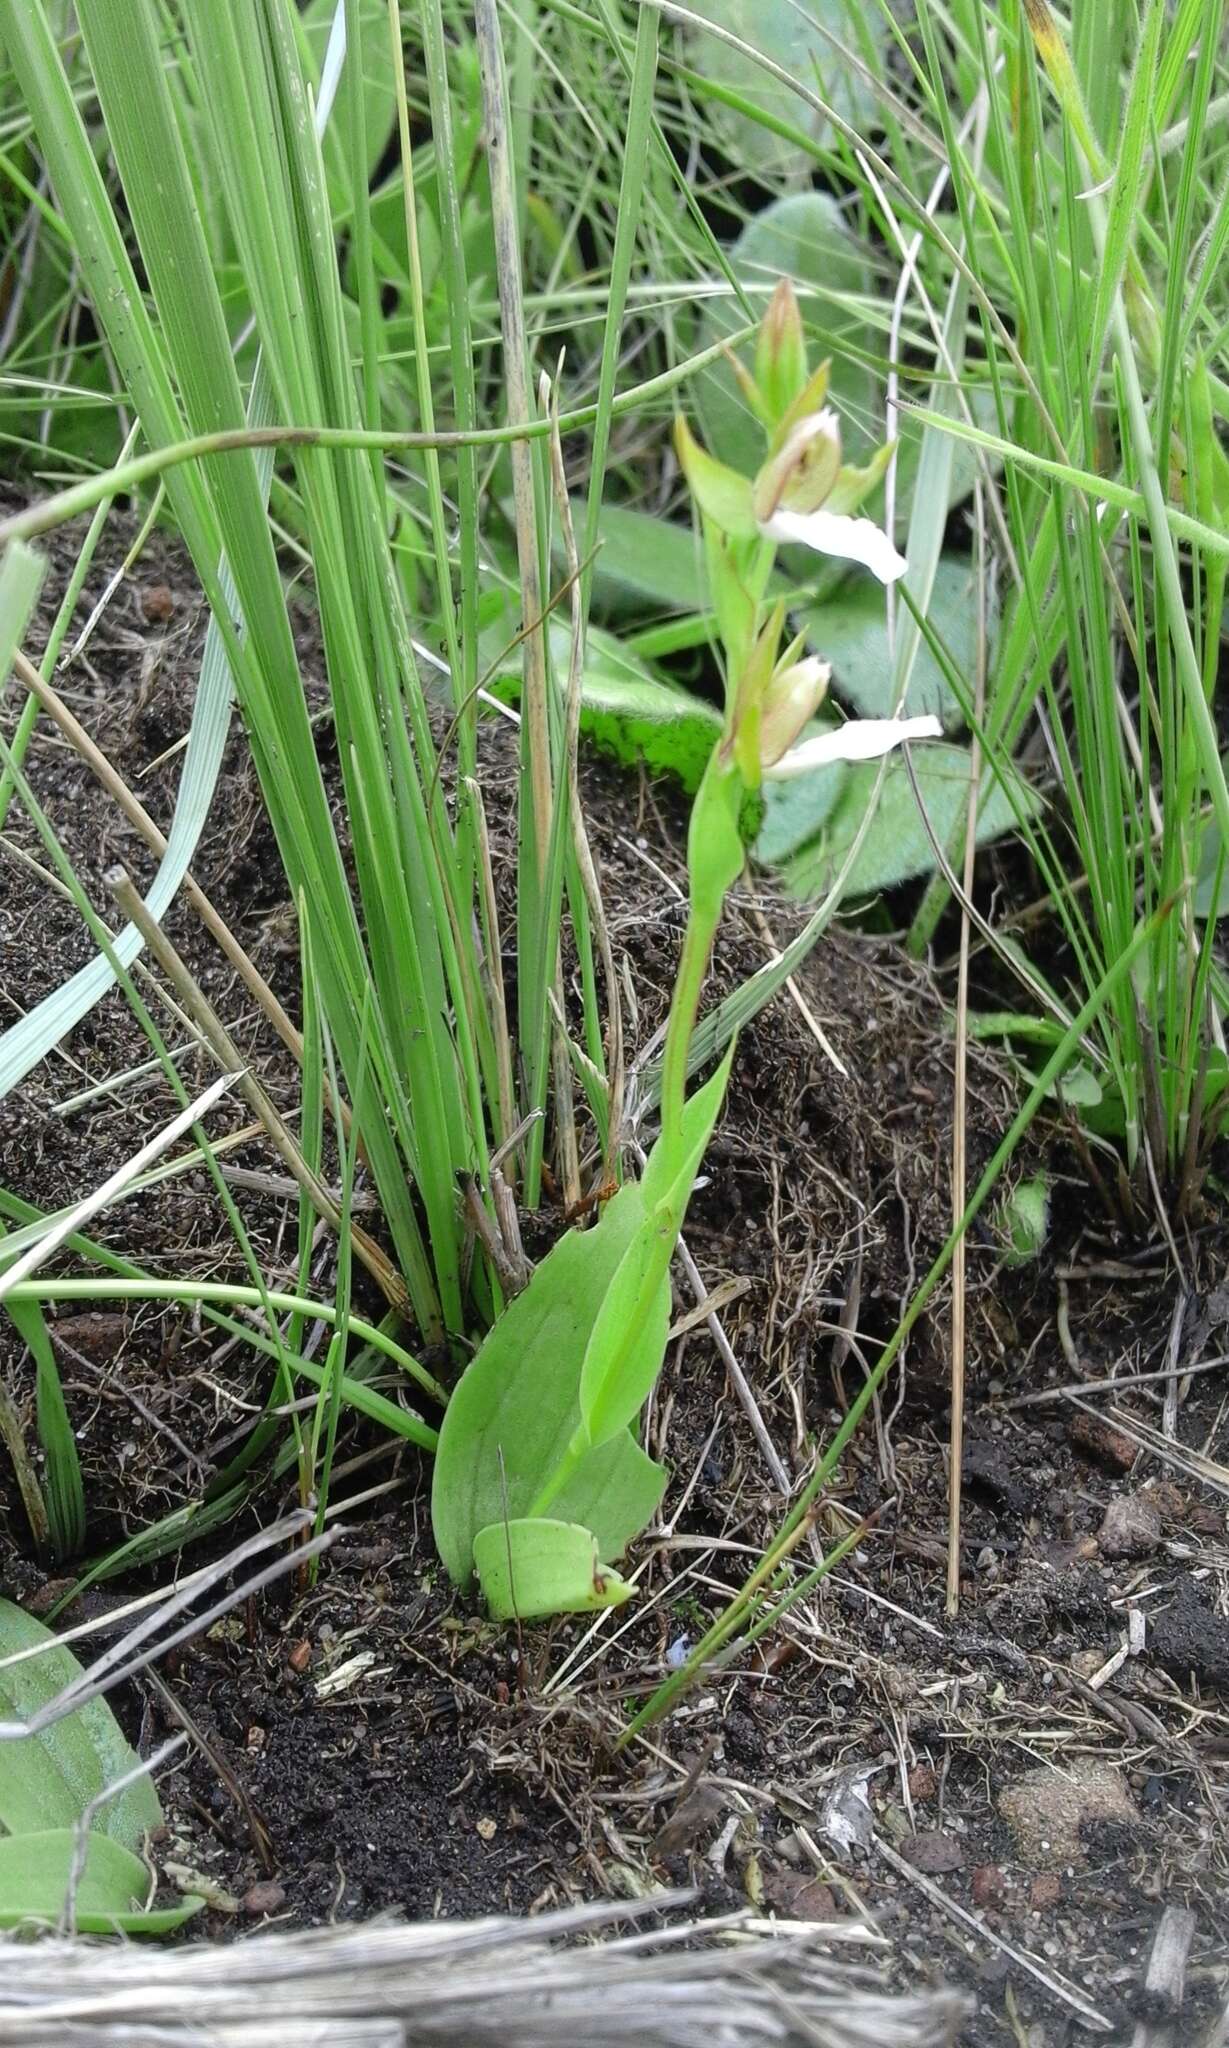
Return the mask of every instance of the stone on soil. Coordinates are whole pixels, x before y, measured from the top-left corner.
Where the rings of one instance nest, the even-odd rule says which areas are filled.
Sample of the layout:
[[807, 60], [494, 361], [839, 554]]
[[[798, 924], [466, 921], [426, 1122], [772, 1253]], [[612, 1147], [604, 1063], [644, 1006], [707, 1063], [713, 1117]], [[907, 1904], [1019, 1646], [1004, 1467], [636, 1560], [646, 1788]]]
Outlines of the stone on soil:
[[1098, 1534], [1098, 1543], [1103, 1555], [1113, 1559], [1128, 1559], [1149, 1556], [1161, 1543], [1162, 1523], [1159, 1508], [1146, 1493], [1136, 1492], [1117, 1497], [1109, 1504]]
[[1087, 1758], [1060, 1765], [1046, 1766], [1022, 1775], [998, 1795], [998, 1810], [1011, 1832], [1021, 1860], [1036, 1869], [1055, 1869], [1086, 1861], [1082, 1833], [1088, 1826], [1108, 1824], [1131, 1827], [1138, 1825], [1139, 1816], [1121, 1773], [1112, 1765]]

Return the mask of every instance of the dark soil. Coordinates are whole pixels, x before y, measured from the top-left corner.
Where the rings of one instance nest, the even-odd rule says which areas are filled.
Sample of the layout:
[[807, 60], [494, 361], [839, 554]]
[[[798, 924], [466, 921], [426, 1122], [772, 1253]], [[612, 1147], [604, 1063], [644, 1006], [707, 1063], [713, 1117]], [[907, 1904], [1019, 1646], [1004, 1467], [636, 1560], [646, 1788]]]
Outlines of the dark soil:
[[[185, 1711], [196, 1733], [187, 1758], [165, 1781], [164, 1871], [211, 1896], [210, 1934], [264, 1917], [309, 1924], [383, 1910], [468, 1914], [694, 1882], [720, 1907], [750, 1901], [789, 1920], [876, 1914], [899, 1982], [954, 1977], [976, 1994], [969, 2044], [1074, 2038], [1081, 1999], [1128, 2036], [1161, 1907], [1186, 1903], [1197, 1915], [1186, 2040], [1224, 1992], [1229, 1643], [1222, 1373], [1185, 1380], [1172, 1439], [1163, 1436], [1163, 1384], [1126, 1381], [1227, 1350], [1221, 1297], [1229, 1235], [1209, 1211], [1183, 1247], [1191, 1293], [1174, 1350], [1175, 1281], [1162, 1243], [1116, 1237], [1054, 1133], [1036, 1135], [1056, 1180], [1050, 1242], [1033, 1266], [1012, 1271], [989, 1221], [970, 1240], [961, 1608], [945, 1617], [951, 1296], [942, 1288], [844, 1464], [820, 1533], [835, 1537], [878, 1509], [876, 1530], [775, 1638], [704, 1685], [639, 1750], [613, 1753], [628, 1703], [648, 1691], [748, 1571], [783, 1512], [771, 1472], [704, 1325], [677, 1340], [647, 1420], [648, 1445], [674, 1472], [660, 1525], [637, 1545], [641, 1598], [593, 1634], [581, 1623], [499, 1633], [453, 1597], [432, 1554], [424, 1461], [348, 1423], [335, 1499], [387, 1489], [353, 1508], [312, 1589], [289, 1580], [219, 1623], [117, 1701], [133, 1738], [153, 1747]], [[804, 1474], [940, 1248], [950, 1223], [953, 1043], [939, 982], [885, 941], [836, 933], [741, 1041], [725, 1116], [686, 1230], [706, 1287], [739, 1286], [721, 1317], [781, 1462]], [[241, 1440], [267, 1390], [260, 1357], [175, 1310], [67, 1306], [52, 1325], [85, 1473], [91, 1558], [192, 1498]], [[58, 687], [161, 826], [168, 822], [204, 632], [199, 597], [181, 555], [156, 536]], [[90, 1190], [174, 1110], [162, 1078], [126, 1079], [150, 1054], [124, 999], [112, 995], [0, 1107], [0, 1187], [50, 1209]], [[589, 761], [584, 791], [616, 948], [636, 1000], [625, 1027], [634, 1054], [662, 1022], [681, 934], [683, 807], [674, 792]], [[288, 1007], [298, 1006], [294, 923], [239, 725], [193, 872]], [[93, 950], [75, 909], [57, 893], [33, 825], [15, 805], [0, 841], [4, 1022], [61, 983]], [[243, 1277], [242, 1260], [206, 1175], [197, 1170], [96, 1219], [92, 1234], [154, 1273]], [[114, 914], [101, 878], [117, 858], [147, 879], [149, 855], [81, 762], [43, 719], [27, 759], [30, 781], [101, 916]], [[295, 1071], [225, 961], [182, 901], [166, 928], [279, 1105], [294, 1111]], [[294, 1262], [297, 1209], [255, 1140], [223, 1155], [257, 1258], [276, 1277]], [[798, 914], [765, 893], [740, 895], [721, 935], [714, 986], [732, 988], [786, 939]], [[1108, 1767], [1116, 1799], [1080, 1812], [1065, 1848], [1007, 1822], [998, 1800], [1027, 1775], [1034, 1812], [1092, 1763]], [[967, 1118], [970, 1185], [1007, 1128], [1017, 1099], [1008, 1073], [973, 1053]], [[7, 1460], [0, 1460], [0, 1578], [44, 1610], [59, 1591], [38, 1568]], [[505, 877], [513, 766], [498, 724], [487, 733], [483, 784]], [[0, 1365], [37, 1465], [31, 1364], [6, 1324]], [[259, 1468], [245, 1509], [213, 1548], [292, 1503]], [[118, 518], [82, 599], [82, 618], [132, 537]], [[306, 674], [320, 674], [315, 627], [306, 605], [295, 617]], [[57, 540], [45, 605], [57, 602], [75, 542]], [[117, 1589], [107, 1583], [68, 1611], [105, 1620]], [[246, 1127], [245, 1110], [223, 1103], [210, 1120], [214, 1136]], [[1125, 1549], [1105, 1517], [1114, 1503], [1139, 1534]], [[142, 984], [171, 1045], [186, 1034]], [[180, 1065], [189, 1088], [212, 1076], [191, 1051]], [[111, 1088], [67, 1114], [65, 1101], [104, 1081]], [[322, 1243], [317, 1285], [329, 1288], [331, 1251]], [[1119, 1380], [1072, 1399], [1063, 1387]]]

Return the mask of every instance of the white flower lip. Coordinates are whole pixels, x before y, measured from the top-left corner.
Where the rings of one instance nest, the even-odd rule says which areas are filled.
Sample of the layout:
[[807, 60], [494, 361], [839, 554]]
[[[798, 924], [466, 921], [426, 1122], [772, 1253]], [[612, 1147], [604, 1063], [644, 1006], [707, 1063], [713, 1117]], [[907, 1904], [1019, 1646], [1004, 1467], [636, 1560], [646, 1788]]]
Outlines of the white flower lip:
[[853, 561], [867, 567], [885, 584], [892, 583], [906, 572], [908, 564], [885, 533], [870, 520], [821, 510], [805, 514], [778, 509], [759, 528], [766, 537], [780, 542], [799, 543], [827, 556]]
[[793, 749], [774, 765], [764, 768], [765, 777], [776, 780], [797, 777], [834, 763], [862, 761], [877, 758], [893, 750], [903, 742], [942, 737], [940, 720], [932, 714], [898, 719], [851, 720], [832, 731], [812, 738]]

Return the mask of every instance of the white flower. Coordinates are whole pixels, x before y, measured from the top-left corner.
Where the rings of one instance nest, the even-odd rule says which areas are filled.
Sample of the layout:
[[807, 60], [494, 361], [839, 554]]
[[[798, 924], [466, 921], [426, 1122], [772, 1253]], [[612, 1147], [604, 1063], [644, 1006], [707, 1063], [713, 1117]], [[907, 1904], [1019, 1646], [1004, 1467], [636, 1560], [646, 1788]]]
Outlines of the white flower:
[[931, 714], [906, 718], [851, 720], [833, 730], [803, 742], [774, 764], [764, 769], [765, 778], [780, 780], [796, 777], [837, 762], [863, 761], [880, 757], [904, 742], [941, 737], [942, 729], [939, 719]]
[[871, 521], [821, 509], [806, 513], [780, 508], [759, 524], [760, 533], [774, 541], [803, 544], [821, 554], [862, 564], [868, 568], [885, 584], [892, 583], [906, 572], [908, 564], [885, 533]]
[[853, 561], [868, 567], [886, 585], [904, 573], [908, 565], [884, 532], [868, 519], [852, 516], [881, 476], [891, 455], [891, 446], [880, 449], [867, 467], [859, 469], [843, 466], [840, 422], [834, 410], [825, 407], [796, 421], [780, 448], [762, 465], [753, 485], [752, 510], [760, 534], [775, 541], [797, 542], [827, 556]]

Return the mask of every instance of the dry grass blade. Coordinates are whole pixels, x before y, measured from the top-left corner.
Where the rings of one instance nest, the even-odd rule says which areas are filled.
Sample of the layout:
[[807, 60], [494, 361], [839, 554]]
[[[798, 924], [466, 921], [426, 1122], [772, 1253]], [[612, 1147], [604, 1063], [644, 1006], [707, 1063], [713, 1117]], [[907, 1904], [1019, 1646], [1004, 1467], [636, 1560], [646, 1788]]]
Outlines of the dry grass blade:
[[966, 2007], [956, 1994], [939, 1992], [898, 1999], [879, 1993], [863, 1973], [840, 1960], [819, 1932], [782, 1939], [724, 1924], [721, 1941], [699, 1950], [689, 1944], [699, 1930], [684, 1923], [661, 1935], [618, 1937], [566, 1948], [557, 1943], [676, 1903], [666, 1895], [651, 1906], [575, 1908], [528, 1921], [501, 1920], [324, 1930], [311, 1934], [271, 1934], [230, 1946], [189, 1945], [170, 1952], [56, 1942], [3, 1949], [0, 2045], [25, 2048], [64, 2037], [90, 2048], [304, 2048], [327, 2040], [332, 2048], [409, 2048], [409, 2044], [498, 2042], [504, 2048], [566, 2048], [583, 2039], [589, 2048], [750, 2048], [758, 2042], [810, 2048], [942, 2048], [953, 2042]]

